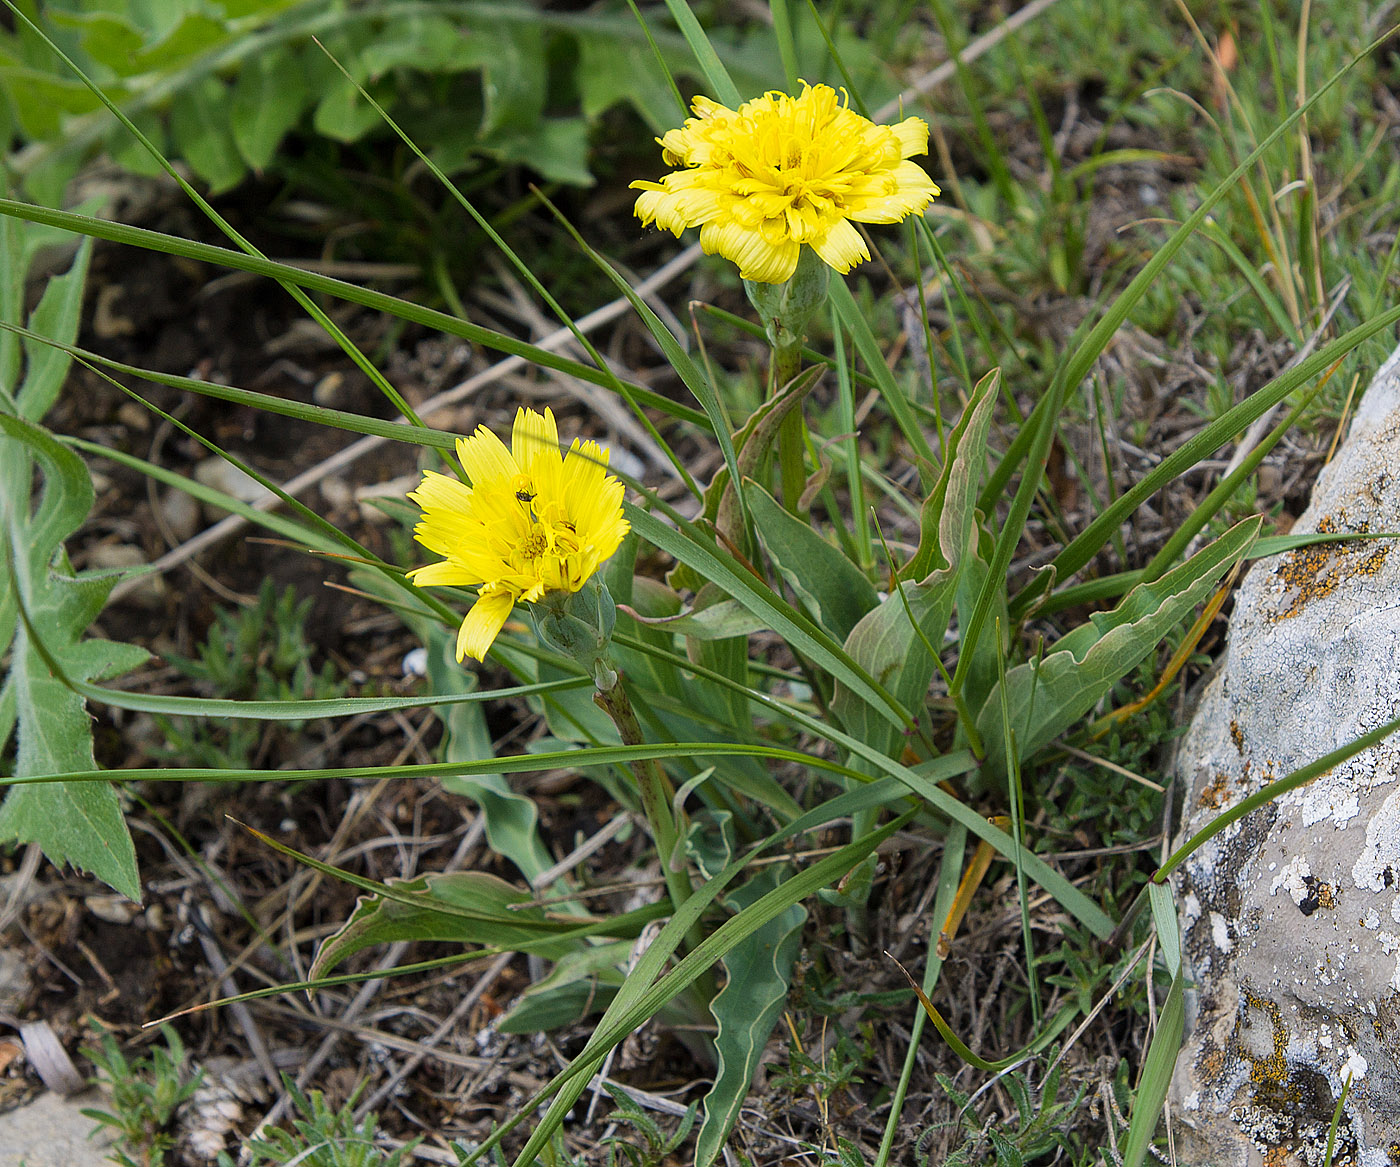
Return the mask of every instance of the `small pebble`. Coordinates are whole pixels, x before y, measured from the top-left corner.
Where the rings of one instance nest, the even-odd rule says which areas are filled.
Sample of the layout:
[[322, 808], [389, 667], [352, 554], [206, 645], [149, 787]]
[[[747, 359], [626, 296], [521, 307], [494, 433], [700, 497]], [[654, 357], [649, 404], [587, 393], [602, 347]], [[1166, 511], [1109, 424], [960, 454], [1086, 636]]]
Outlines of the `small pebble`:
[[162, 495], [160, 504], [162, 515], [172, 534], [179, 541], [188, 540], [198, 528], [200, 523], [200, 504], [191, 496], [184, 491], [172, 488]]
[[423, 647], [416, 647], [408, 652], [404, 657], [402, 663], [402, 671], [404, 676], [411, 677], [423, 677], [427, 675], [428, 663], [428, 657], [427, 650]]

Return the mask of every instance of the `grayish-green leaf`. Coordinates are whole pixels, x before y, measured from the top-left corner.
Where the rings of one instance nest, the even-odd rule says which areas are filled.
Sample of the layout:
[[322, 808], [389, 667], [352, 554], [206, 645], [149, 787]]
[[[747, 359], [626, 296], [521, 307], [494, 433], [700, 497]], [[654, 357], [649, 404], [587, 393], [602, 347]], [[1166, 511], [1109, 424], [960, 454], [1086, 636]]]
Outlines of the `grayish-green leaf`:
[[879, 603], [879, 597], [870, 581], [841, 551], [819, 535], [810, 523], [800, 520], [785, 509], [755, 481], [745, 479], [744, 484], [756, 531], [783, 578], [807, 609], [809, 615], [839, 641], [845, 641], [858, 622]]
[[[732, 948], [722, 961], [728, 981], [709, 1007], [719, 1026], [716, 1038], [717, 1067], [714, 1081], [704, 1100], [704, 1118], [698, 1135], [695, 1156], [696, 1167], [709, 1167], [722, 1150], [752, 1084], [759, 1060], [785, 1003], [807, 913], [801, 903], [794, 903]], [[770, 866], [725, 900], [734, 909], [742, 910], [782, 884], [782, 874]]]
[[[1263, 522], [1257, 517], [1241, 522], [1187, 561], [1155, 582], [1137, 586], [1110, 612], [1092, 614], [1089, 620], [1059, 640], [1040, 662], [1027, 662], [1006, 674], [1007, 705], [1021, 758], [1027, 758], [1088, 712], [1112, 687], [1159, 645], [1164, 637], [1207, 597], [1226, 571], [1247, 554]], [[1002, 700], [998, 683], [978, 713], [978, 727], [989, 747], [987, 766], [994, 773], [1004, 773], [1005, 755], [1002, 745]]]

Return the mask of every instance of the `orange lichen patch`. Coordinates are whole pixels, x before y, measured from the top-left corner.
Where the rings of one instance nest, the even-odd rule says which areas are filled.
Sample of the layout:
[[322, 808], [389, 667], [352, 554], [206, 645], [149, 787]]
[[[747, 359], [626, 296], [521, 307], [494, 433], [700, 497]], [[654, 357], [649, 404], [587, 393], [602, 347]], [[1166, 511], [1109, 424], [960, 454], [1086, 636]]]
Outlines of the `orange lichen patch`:
[[1197, 1068], [1203, 1081], [1210, 1083], [1218, 1081], [1225, 1067], [1225, 1052], [1218, 1048], [1212, 1048], [1200, 1057], [1197, 1063]]
[[1248, 1006], [1261, 1011], [1268, 1017], [1271, 1028], [1269, 1038], [1270, 1053], [1262, 1056], [1255, 1055], [1243, 1042], [1242, 1037], [1246, 1010], [1237, 1018], [1230, 1040], [1231, 1049], [1250, 1064], [1250, 1081], [1272, 1089], [1267, 1092], [1272, 1096], [1284, 1088], [1287, 1077], [1286, 1053], [1288, 1034], [1279, 1005], [1246, 991], [1244, 996]]
[[1238, 753], [1243, 757], [1244, 751], [1244, 744], [1243, 733], [1237, 720], [1232, 719], [1229, 724], [1229, 731], [1231, 739]]
[[1224, 772], [1216, 772], [1209, 783], [1202, 790], [1198, 798], [1198, 806], [1219, 810], [1229, 799], [1229, 794], [1227, 789], [1228, 777]]
[[[1270, 618], [1275, 623], [1298, 615], [1307, 605], [1332, 593], [1347, 580], [1362, 576], [1371, 576], [1379, 572], [1389, 553], [1389, 542], [1373, 543], [1358, 540], [1344, 543], [1317, 543], [1296, 549], [1287, 555], [1275, 570], [1275, 577], [1283, 582], [1284, 589], [1279, 608]], [[1329, 516], [1318, 522], [1318, 533], [1341, 533], [1335, 520]], [[1362, 524], [1358, 531], [1363, 532], [1369, 529], [1369, 524]]]

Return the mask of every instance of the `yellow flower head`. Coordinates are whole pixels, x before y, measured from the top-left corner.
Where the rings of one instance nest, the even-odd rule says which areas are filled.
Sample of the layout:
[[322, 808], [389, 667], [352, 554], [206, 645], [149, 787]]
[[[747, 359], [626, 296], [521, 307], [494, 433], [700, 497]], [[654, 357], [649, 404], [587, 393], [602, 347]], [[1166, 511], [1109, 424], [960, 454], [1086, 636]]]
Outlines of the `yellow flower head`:
[[927, 151], [928, 125], [914, 116], [894, 126], [880, 126], [849, 110], [830, 86], [804, 84], [804, 91], [795, 98], [773, 91], [731, 110], [703, 96], [693, 99], [695, 116], [659, 139], [667, 165], [684, 166], [657, 182], [638, 181], [637, 216], [679, 236], [686, 227], [701, 226], [701, 247], [736, 262], [742, 278], [763, 283], [783, 283], [792, 277], [802, 244], [810, 245], [821, 259], [842, 274], [871, 256], [852, 222], [895, 223], [924, 209], [940, 191], [920, 166], [906, 159]]
[[515, 417], [510, 450], [484, 425], [456, 443], [457, 455], [472, 485], [429, 470], [417, 490], [407, 495], [423, 510], [414, 538], [446, 559], [408, 572], [418, 586], [459, 585], [479, 587], [478, 599], [464, 619], [457, 641], [457, 661], [469, 656], [482, 661], [517, 601], [536, 601], [548, 592], [577, 592], [618, 547], [631, 527], [622, 514], [623, 483], [606, 474], [609, 452], [594, 442], [575, 440], [567, 455], [561, 453], [555, 420], [549, 408], [542, 414], [521, 408]]

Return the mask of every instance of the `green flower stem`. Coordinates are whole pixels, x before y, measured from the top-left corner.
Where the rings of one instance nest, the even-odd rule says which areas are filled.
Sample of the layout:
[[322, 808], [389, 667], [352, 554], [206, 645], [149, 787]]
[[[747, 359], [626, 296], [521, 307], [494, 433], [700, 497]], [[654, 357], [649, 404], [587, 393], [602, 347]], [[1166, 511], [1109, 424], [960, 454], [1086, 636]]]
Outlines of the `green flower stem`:
[[[759, 316], [772, 349], [769, 391], [771, 396], [778, 394], [800, 371], [802, 344], [808, 320], [827, 302], [831, 270], [810, 247], [802, 247], [792, 278], [780, 285], [745, 281], [746, 292]], [[802, 410], [794, 409], [783, 422], [777, 434], [782, 503], [794, 516], [799, 514], [800, 501], [806, 482], [805, 462], [806, 428]]]
[[[806, 436], [805, 416], [801, 407], [790, 410], [780, 425], [778, 436], [778, 455], [782, 498], [785, 508], [794, 515], [799, 515], [800, 501], [806, 482], [805, 456]], [[794, 344], [774, 348], [772, 362], [772, 394], [776, 394], [799, 373], [801, 358], [801, 338]]]
[[[663, 875], [674, 907], [678, 908], [691, 896], [693, 889], [684, 866], [675, 864], [679, 843], [679, 834], [673, 805], [674, 788], [659, 763], [653, 759], [633, 761], [630, 767], [637, 781], [643, 808], [657, 847]], [[644, 740], [636, 715], [623, 687], [621, 677], [616, 674], [610, 688], [599, 685], [594, 700], [614, 722], [624, 745], [642, 745]], [[696, 927], [692, 944], [704, 938]]]

